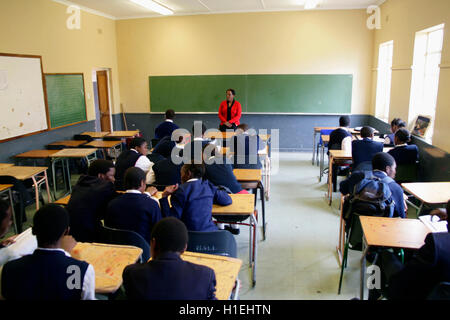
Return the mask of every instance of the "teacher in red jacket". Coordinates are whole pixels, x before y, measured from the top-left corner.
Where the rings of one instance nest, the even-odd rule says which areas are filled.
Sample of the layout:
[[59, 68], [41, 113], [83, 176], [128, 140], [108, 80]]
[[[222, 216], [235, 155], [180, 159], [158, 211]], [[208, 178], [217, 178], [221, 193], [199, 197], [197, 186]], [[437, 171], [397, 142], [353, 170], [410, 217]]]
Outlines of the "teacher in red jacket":
[[232, 129], [235, 130], [240, 123], [240, 119], [242, 110], [241, 104], [235, 100], [235, 89], [228, 89], [226, 92], [226, 100], [222, 101], [219, 108], [219, 117], [221, 121], [220, 125], [219, 130], [224, 132], [228, 129]]

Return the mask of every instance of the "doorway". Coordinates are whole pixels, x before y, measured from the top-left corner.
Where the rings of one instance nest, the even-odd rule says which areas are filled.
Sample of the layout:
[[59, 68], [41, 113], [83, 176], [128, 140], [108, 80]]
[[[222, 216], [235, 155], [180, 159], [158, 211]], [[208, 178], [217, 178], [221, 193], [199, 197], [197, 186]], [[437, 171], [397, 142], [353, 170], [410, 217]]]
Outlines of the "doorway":
[[109, 69], [95, 69], [93, 72], [93, 81], [94, 95], [95, 107], [96, 119], [95, 123], [96, 131], [108, 132], [112, 132], [112, 122], [110, 106], [110, 102]]

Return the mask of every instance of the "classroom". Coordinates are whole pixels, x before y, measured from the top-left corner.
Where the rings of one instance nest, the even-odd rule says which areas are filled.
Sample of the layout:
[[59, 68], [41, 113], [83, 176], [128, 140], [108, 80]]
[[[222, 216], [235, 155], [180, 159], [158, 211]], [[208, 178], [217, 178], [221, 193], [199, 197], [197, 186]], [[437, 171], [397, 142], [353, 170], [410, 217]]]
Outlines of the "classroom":
[[[160, 139], [156, 139], [155, 130], [167, 117], [166, 109], [174, 109], [173, 123], [191, 133], [195, 122], [200, 122], [210, 131], [230, 122], [230, 109], [239, 102], [239, 119], [232, 125], [246, 124], [257, 133], [267, 148], [259, 154], [262, 164], [255, 179], [239, 177], [235, 167], [233, 172], [243, 189], [255, 192], [249, 210], [233, 211], [225, 205], [214, 204], [211, 216], [238, 213], [248, 218], [233, 237], [236, 244], [236, 257], [200, 256], [206, 252], [186, 252], [186, 261], [208, 260], [218, 279], [232, 278], [227, 287], [216, 288], [220, 299], [259, 300], [334, 300], [367, 299], [369, 290], [363, 286], [366, 266], [373, 251], [366, 255], [369, 246], [406, 250], [406, 257], [414, 256], [431, 228], [418, 217], [444, 208], [450, 198], [450, 91], [450, 0], [181, 0], [2, 0], [0, 7], [0, 199], [19, 201], [16, 188], [5, 177], [14, 175], [14, 181], [23, 181], [31, 198], [24, 209], [26, 220], [18, 231], [16, 221], [1, 241], [32, 226], [33, 214], [40, 208], [74, 194], [78, 180], [95, 160], [106, 158], [116, 163], [135, 137], [146, 139], [150, 155]], [[345, 250], [348, 226], [343, 219], [344, 199], [339, 187], [350, 175], [355, 153], [331, 148], [332, 131], [343, 126], [353, 142], [366, 139], [362, 133], [367, 126], [385, 154], [399, 143], [383, 140], [390, 134], [398, 138], [391, 121], [398, 118], [403, 121], [409, 139], [402, 142], [417, 146], [417, 161], [413, 165], [413, 178], [401, 180], [397, 163], [397, 182], [407, 205], [405, 220], [418, 232], [398, 232], [406, 239], [396, 239], [397, 244], [371, 244], [366, 232], [378, 222], [361, 219], [363, 237], [362, 250]], [[99, 256], [117, 257], [119, 272], [143, 257], [137, 248], [115, 248], [110, 244], [79, 241], [71, 256], [97, 260]], [[115, 284], [101, 279], [102, 288], [96, 288], [96, 299], [114, 299], [123, 288], [121, 275]], [[108, 268], [106, 262], [94, 267], [98, 283], [98, 268]], [[234, 194], [232, 207], [244, 195]], [[415, 242], [413, 247], [399, 245], [403, 242]], [[223, 143], [233, 142], [223, 134]], [[156, 201], [163, 207], [160, 193]], [[344, 116], [348, 124], [339, 123]]]

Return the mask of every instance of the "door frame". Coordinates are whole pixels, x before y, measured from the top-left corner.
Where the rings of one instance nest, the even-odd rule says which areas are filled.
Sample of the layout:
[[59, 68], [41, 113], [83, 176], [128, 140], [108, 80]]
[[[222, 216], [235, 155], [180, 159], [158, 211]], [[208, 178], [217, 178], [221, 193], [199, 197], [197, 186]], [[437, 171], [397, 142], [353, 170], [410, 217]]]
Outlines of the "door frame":
[[[114, 128], [112, 118], [112, 102], [113, 104], [111, 90], [112, 85], [111, 80], [111, 69], [109, 68], [93, 68], [93, 77], [92, 81], [94, 82], [94, 74], [95, 76], [95, 82], [97, 82], [97, 97], [98, 95], [98, 89], [97, 72], [100, 71], [106, 71], [107, 75], [108, 95], [109, 118], [111, 131], [114, 131]], [[98, 120], [100, 124], [100, 132], [101, 130], [101, 119], [100, 110], [98, 110], [99, 112], [98, 116], [100, 117]], [[99, 105], [95, 105], [95, 100], [94, 102], [95, 108], [101, 109]], [[96, 114], [96, 119], [97, 117], [97, 112]]]

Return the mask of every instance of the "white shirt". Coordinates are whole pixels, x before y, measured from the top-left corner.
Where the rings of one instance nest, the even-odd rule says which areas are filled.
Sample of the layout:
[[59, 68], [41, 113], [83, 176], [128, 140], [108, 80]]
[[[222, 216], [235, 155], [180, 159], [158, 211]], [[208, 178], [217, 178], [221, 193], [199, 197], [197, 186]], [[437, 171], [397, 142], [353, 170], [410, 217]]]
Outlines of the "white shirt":
[[169, 119], [165, 119], [166, 122], [170, 122], [173, 123], [173, 120]]
[[156, 197], [152, 196], [150, 196], [152, 195], [148, 192], [141, 193], [139, 190], [135, 190], [129, 189], [130, 190], [126, 190], [126, 193], [140, 194], [144, 194], [146, 195], [158, 203], [158, 206], [159, 204], [160, 206], [159, 201]]
[[[352, 150], [352, 136], [347, 136], [349, 137], [344, 138], [341, 143], [341, 150], [351, 152]], [[339, 128], [344, 130], [348, 132], [349, 131], [347, 127], [339, 127]]]
[[[152, 169], [153, 165], [153, 163], [149, 160], [147, 156], [141, 155], [138, 159], [135, 164], [135, 167], [137, 167], [143, 170], [147, 174], [146, 179], [146, 184], [151, 184], [155, 182], [155, 175]], [[138, 153], [138, 151], [134, 149], [130, 149], [137, 153]]]
[[[81, 300], [95, 300], [95, 272], [93, 266], [89, 264], [84, 277], [83, 281], [83, 285], [81, 295]], [[69, 253], [64, 250], [60, 248], [38, 248], [39, 250], [48, 251], [60, 251], [64, 253], [68, 257], [72, 257]], [[1, 280], [2, 276], [3, 266], [0, 266], [0, 299], [4, 299], [1, 293]]]

